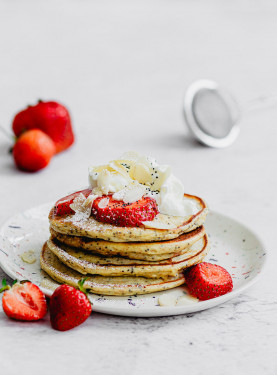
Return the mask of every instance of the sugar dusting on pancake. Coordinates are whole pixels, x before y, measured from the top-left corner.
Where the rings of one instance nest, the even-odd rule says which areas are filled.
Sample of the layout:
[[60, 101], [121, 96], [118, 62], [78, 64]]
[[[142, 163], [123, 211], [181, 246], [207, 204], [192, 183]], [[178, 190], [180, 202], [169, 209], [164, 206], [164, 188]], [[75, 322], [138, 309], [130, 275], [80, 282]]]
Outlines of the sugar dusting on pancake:
[[186, 248], [192, 245], [205, 235], [205, 230], [203, 226], [201, 226], [196, 229], [188, 233], [185, 233], [174, 239], [165, 241], [147, 242], [115, 242], [107, 241], [85, 237], [68, 235], [57, 232], [52, 228], [50, 228], [50, 232], [53, 238], [66, 245], [107, 256], [121, 256], [133, 259], [137, 259], [153, 261], [167, 259], [179, 255], [186, 250]]
[[123, 276], [123, 275], [148, 277], [149, 278], [161, 278], [166, 279], [171, 276], [177, 276], [180, 271], [201, 261], [205, 256], [209, 249], [208, 237], [205, 235], [187, 250], [184, 254], [162, 261], [150, 262], [139, 260], [133, 260], [120, 257], [106, 257], [76, 249], [70, 247], [60, 243], [55, 240], [48, 240], [47, 245], [50, 250], [65, 264], [83, 274], [95, 274], [105, 276]]
[[[173, 277], [167, 280], [166, 281], [160, 278], [153, 279], [142, 277], [114, 277], [92, 276], [87, 277], [84, 287], [94, 293], [98, 294], [124, 296], [131, 295], [152, 293], [172, 289], [185, 283], [184, 275], [181, 272], [177, 277]], [[43, 247], [40, 260], [42, 269], [53, 279], [60, 283], [65, 283], [78, 288], [78, 281], [84, 276], [63, 264], [47, 247], [45, 243]]]

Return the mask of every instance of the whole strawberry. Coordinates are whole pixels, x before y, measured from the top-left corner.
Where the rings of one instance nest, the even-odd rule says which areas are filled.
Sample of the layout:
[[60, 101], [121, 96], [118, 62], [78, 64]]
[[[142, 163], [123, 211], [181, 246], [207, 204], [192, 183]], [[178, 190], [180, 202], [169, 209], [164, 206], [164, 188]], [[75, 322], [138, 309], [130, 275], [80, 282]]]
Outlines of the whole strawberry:
[[38, 129], [35, 129], [24, 132], [18, 139], [13, 149], [13, 155], [16, 166], [20, 169], [31, 172], [35, 172], [47, 166], [55, 153], [55, 146], [53, 142], [49, 136]]
[[231, 276], [223, 267], [210, 263], [204, 262], [188, 268], [185, 272], [185, 275], [187, 287], [190, 293], [191, 294], [196, 297], [200, 300], [206, 300], [220, 296], [225, 294], [229, 292], [233, 289], [233, 284]]
[[45, 315], [47, 311], [47, 306], [45, 297], [39, 287], [32, 283], [28, 282], [18, 283], [16, 280], [11, 288], [7, 283], [4, 278], [2, 282], [2, 287], [0, 290], [0, 292], [4, 292], [2, 299], [2, 303], [3, 309], [6, 315], [11, 318], [15, 319], [20, 320], [32, 321], [42, 319]]
[[74, 141], [74, 135], [73, 133], [70, 115], [66, 107], [56, 102], [46, 102], [40, 101], [34, 106], [29, 106], [25, 109], [17, 114], [14, 118], [12, 126], [15, 135], [18, 137], [27, 130], [34, 129], [39, 129], [46, 133], [53, 141], [56, 149], [55, 152], [58, 153], [70, 147]]
[[53, 328], [60, 331], [64, 331], [69, 330], [81, 324], [90, 316], [92, 309], [91, 304], [87, 297], [83, 285], [86, 279], [81, 279], [78, 284], [81, 290], [79, 290], [71, 286], [67, 285], [62, 285], [57, 288], [54, 292], [50, 299], [50, 318], [51, 324]]

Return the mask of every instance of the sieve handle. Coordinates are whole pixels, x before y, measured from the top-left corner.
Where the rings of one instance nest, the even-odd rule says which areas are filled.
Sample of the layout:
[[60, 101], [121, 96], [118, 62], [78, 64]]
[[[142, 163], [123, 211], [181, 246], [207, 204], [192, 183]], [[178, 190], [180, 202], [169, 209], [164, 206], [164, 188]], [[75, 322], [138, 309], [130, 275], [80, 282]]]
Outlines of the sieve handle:
[[243, 107], [243, 112], [246, 113], [265, 108], [277, 106], [277, 93], [271, 93], [273, 94], [266, 95], [262, 95], [258, 97], [252, 99], [245, 103], [245, 105]]

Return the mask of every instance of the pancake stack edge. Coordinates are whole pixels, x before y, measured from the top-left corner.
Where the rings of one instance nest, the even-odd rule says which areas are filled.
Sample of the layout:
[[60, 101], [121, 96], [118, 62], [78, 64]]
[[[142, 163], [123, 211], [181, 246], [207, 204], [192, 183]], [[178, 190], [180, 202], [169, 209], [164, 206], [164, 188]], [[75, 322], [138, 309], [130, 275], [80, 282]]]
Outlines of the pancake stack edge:
[[168, 230], [141, 228], [125, 228], [95, 222], [93, 218], [77, 221], [73, 216], [61, 217], [55, 216], [52, 209], [49, 216], [51, 237], [44, 245], [41, 254], [41, 268], [53, 279], [60, 283], [65, 283], [77, 287], [80, 279], [86, 276], [85, 287], [93, 293], [108, 295], [130, 295], [150, 293], [170, 289], [185, 283], [183, 270], [193, 265], [203, 261], [209, 250], [209, 241], [203, 225], [208, 211], [205, 203], [197, 215], [186, 218], [184, 224], [173, 230]]

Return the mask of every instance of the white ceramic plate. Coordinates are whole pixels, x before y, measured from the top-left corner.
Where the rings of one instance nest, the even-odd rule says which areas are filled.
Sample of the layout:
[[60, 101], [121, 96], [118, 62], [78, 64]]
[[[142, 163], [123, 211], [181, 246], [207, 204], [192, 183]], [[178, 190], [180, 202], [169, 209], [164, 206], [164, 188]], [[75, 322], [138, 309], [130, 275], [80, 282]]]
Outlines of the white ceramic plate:
[[[223, 296], [206, 301], [199, 302], [189, 300], [185, 287], [183, 286], [164, 292], [160, 292], [141, 296], [119, 297], [102, 296], [93, 294], [89, 295], [93, 303], [93, 310], [104, 313], [127, 316], [148, 317], [176, 315], [204, 310], [220, 304], [234, 297], [256, 282], [265, 264], [265, 249], [260, 239], [249, 229], [235, 220], [215, 212], [210, 212], [205, 226], [211, 241], [211, 250], [205, 260], [209, 262], [218, 264], [227, 269], [232, 276], [234, 284], [233, 291]], [[4, 224], [0, 232], [0, 264], [3, 269], [10, 277], [20, 280], [27, 279], [40, 286], [42, 290], [49, 297], [58, 284], [48, 278], [44, 272], [40, 270], [39, 255], [43, 244], [49, 237], [48, 215], [51, 205], [46, 204], [28, 210], [13, 217]], [[38, 258], [34, 264], [26, 264], [21, 258], [21, 254], [29, 250], [33, 250]], [[159, 306], [159, 298], [168, 294], [173, 303], [168, 306]], [[182, 297], [183, 305], [173, 305], [178, 297]]]

